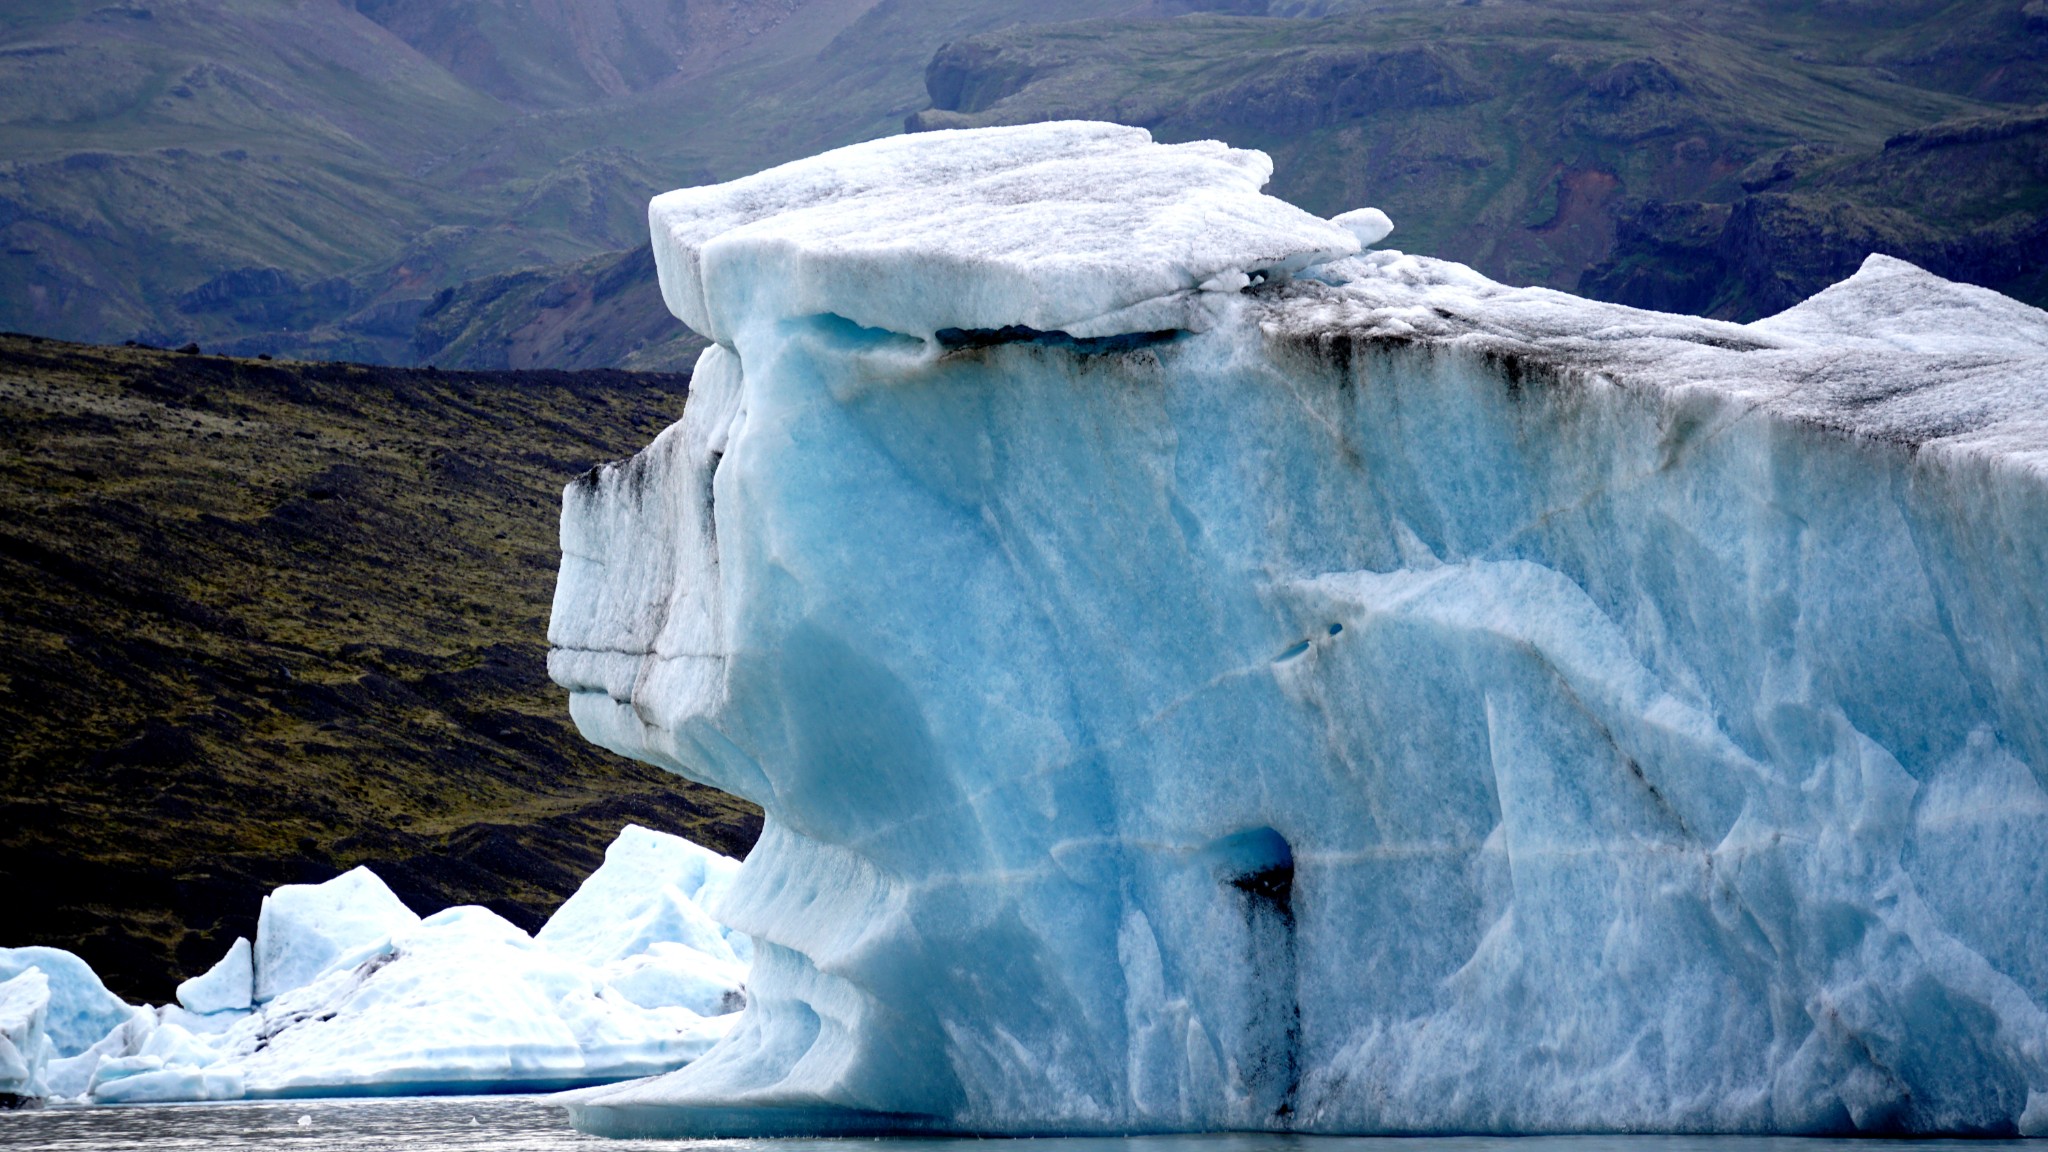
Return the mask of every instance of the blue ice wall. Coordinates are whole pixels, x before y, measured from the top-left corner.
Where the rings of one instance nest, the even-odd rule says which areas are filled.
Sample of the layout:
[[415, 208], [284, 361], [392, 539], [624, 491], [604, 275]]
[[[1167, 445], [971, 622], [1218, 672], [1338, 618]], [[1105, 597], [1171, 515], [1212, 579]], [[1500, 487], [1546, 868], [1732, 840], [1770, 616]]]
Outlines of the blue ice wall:
[[[596, 1132], [684, 1135], [915, 1130], [1027, 1133], [1263, 1129], [1314, 1132], [2041, 1132], [2048, 1120], [2048, 487], [2038, 453], [2043, 360], [2002, 345], [1978, 357], [1867, 332], [1719, 325], [1498, 288], [1457, 267], [1394, 257], [1332, 265], [1319, 282], [1254, 287], [1213, 310], [1210, 326], [1112, 345], [1045, 338], [962, 344], [767, 308], [706, 354], [685, 419], [636, 460], [596, 472], [568, 490], [552, 666], [590, 738], [759, 802], [768, 830], [716, 912], [758, 940], [747, 1016], [718, 1048], [671, 1077], [576, 1096], [575, 1122]], [[1929, 307], [2011, 328], [2007, 312], [1894, 261], [1841, 288], [1905, 333]], [[1895, 408], [1938, 387], [1947, 422]], [[2023, 309], [2029, 340], [2048, 350], [2048, 315]]]

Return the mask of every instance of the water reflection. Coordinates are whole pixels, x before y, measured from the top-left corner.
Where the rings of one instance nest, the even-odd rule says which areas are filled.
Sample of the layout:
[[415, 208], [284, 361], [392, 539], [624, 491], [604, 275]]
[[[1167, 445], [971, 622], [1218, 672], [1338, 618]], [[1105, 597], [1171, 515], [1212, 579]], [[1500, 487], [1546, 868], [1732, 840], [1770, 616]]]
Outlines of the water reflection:
[[[533, 1096], [298, 1101], [50, 1109], [0, 1114], [0, 1148], [30, 1152], [240, 1152], [245, 1149], [286, 1147], [311, 1152], [449, 1152], [487, 1149], [491, 1152], [552, 1152], [568, 1149], [620, 1152], [892, 1152], [877, 1145], [898, 1145], [898, 1152], [991, 1152], [986, 1141], [943, 1139], [616, 1141], [582, 1135], [567, 1128], [562, 1111]], [[1871, 1142], [1783, 1138], [1611, 1136], [1567, 1137], [1344, 1138], [1226, 1134], [1129, 1138], [1084, 1138], [1030, 1142], [1032, 1152], [1873, 1152]], [[2024, 1141], [1886, 1141], [1889, 1152], [1997, 1152], [2048, 1152], [2048, 1144]]]

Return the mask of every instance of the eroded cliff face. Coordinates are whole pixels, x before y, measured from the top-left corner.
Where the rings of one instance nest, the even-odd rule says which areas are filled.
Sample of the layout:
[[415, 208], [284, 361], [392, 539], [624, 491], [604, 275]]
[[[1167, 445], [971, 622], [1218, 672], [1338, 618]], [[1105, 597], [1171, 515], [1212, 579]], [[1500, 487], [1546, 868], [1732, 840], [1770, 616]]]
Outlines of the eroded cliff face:
[[759, 942], [746, 1018], [719, 1048], [670, 1078], [583, 1094], [571, 1113], [593, 1131], [683, 1134], [865, 1131], [2033, 1131], [2048, 1125], [2048, 627], [2048, 315], [1885, 259], [1791, 313], [1748, 327], [1660, 315], [1496, 285], [1457, 265], [1355, 248], [1339, 230], [1257, 194], [1257, 155], [1154, 146], [1135, 129], [1059, 124], [885, 140], [655, 203], [656, 247], [672, 307], [712, 336], [684, 419], [638, 456], [568, 490], [550, 666], [587, 737], [761, 804], [769, 826], [720, 911]]

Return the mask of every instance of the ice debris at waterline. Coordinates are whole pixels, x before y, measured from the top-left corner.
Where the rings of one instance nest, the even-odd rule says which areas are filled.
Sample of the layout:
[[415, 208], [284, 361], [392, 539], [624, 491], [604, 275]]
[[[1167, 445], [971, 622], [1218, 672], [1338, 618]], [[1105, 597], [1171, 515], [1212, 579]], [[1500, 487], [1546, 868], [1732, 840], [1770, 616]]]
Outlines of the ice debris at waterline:
[[710, 337], [684, 418], [631, 461], [597, 470], [567, 489], [551, 666], [588, 738], [760, 803], [768, 824], [720, 911], [757, 941], [748, 1010], [716, 1048], [674, 1075], [569, 1096], [575, 1123], [606, 1133], [1292, 1129], [1316, 1132], [1817, 1131], [2043, 1132], [2048, 1114], [2048, 314], [1885, 258], [1798, 308], [1751, 326], [1656, 314], [1491, 282], [1459, 265], [1386, 251], [1258, 192], [1267, 159], [1210, 143], [1160, 147], [1135, 128], [1069, 123], [883, 139], [652, 203], [664, 296]]
[[629, 825], [607, 851], [605, 862], [533, 937], [483, 907], [457, 906], [421, 920], [368, 869], [359, 868], [319, 885], [287, 885], [264, 899], [255, 944], [238, 939], [215, 968], [178, 986], [178, 1003], [155, 1009], [122, 1003], [76, 955], [50, 948], [0, 949], [0, 1095], [120, 1103], [303, 1096], [557, 1089], [666, 1072], [701, 1054], [739, 1018], [751, 943], [712, 920], [703, 907], [731, 884], [738, 862], [673, 836]]

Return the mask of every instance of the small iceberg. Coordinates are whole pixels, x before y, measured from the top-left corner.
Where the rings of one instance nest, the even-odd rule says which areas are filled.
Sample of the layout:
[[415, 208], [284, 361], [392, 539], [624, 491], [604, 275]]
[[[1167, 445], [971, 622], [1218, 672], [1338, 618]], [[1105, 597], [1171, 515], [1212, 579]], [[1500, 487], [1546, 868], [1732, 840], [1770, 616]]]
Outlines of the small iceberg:
[[745, 1003], [750, 941], [719, 924], [702, 904], [728, 886], [739, 862], [671, 835], [629, 825], [607, 851], [606, 861], [534, 936], [485, 908], [463, 905], [420, 919], [372, 871], [361, 867], [318, 885], [285, 885], [264, 899], [256, 940], [237, 939], [213, 968], [178, 985], [177, 1002], [157, 1008], [128, 1005], [108, 991], [84, 961], [57, 948], [0, 949], [0, 1096], [23, 1100], [130, 1103], [374, 1094], [531, 1091], [594, 1085], [670, 1071], [694, 1059], [729, 1030]]
[[39, 969], [31, 968], [0, 984], [0, 1094], [12, 1102], [45, 1094], [43, 1076], [50, 1046], [46, 1029], [50, 992], [48, 979]]

